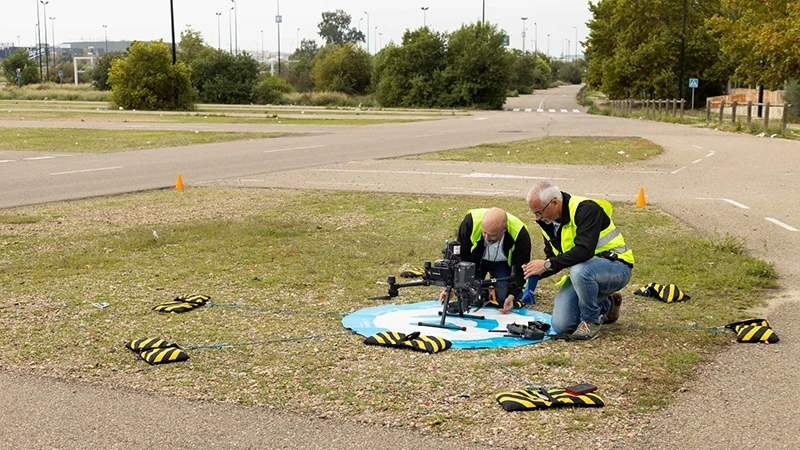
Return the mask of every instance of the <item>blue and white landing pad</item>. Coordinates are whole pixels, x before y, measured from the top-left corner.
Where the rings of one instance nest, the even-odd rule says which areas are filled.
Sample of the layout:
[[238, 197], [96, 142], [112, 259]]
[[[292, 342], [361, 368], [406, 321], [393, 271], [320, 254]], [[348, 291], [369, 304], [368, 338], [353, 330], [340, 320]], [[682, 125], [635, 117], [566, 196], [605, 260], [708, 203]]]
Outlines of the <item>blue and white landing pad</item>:
[[362, 309], [343, 317], [343, 326], [363, 336], [368, 337], [379, 332], [390, 331], [409, 334], [418, 331], [422, 334], [444, 338], [452, 342], [452, 348], [470, 349], [481, 348], [497, 348], [527, 345], [542, 342], [520, 338], [504, 337], [504, 333], [489, 331], [497, 329], [505, 330], [507, 325], [512, 323], [523, 324], [537, 320], [547, 324], [551, 324], [551, 315], [537, 311], [517, 309], [503, 315], [497, 308], [488, 307], [469, 312], [474, 315], [485, 316], [484, 320], [462, 318], [448, 315], [446, 324], [467, 327], [466, 331], [420, 326], [418, 322], [433, 323], [440, 323], [442, 306], [437, 300], [424, 302], [402, 305], [384, 305]]

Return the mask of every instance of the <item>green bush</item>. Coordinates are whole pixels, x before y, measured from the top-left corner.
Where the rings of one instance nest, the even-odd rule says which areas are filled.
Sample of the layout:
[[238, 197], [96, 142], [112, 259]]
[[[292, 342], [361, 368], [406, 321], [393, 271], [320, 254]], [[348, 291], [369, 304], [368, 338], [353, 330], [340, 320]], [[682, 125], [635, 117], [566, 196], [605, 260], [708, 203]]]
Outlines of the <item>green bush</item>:
[[512, 90], [507, 93], [507, 97], [519, 97], [520, 95], [520, 93], [516, 90]]
[[108, 83], [108, 79], [109, 71], [113, 62], [115, 60], [124, 58], [125, 54], [118, 52], [109, 52], [98, 58], [94, 64], [94, 66], [89, 73], [89, 78], [93, 87], [100, 90], [109, 90], [112, 88]]
[[258, 63], [249, 54], [241, 53], [235, 56], [223, 51], [206, 47], [192, 59], [191, 72], [192, 84], [198, 90], [201, 101], [207, 103], [238, 104], [249, 104], [252, 100], [254, 88], [258, 79], [259, 71]]
[[294, 91], [292, 87], [285, 79], [278, 77], [270, 76], [258, 82], [253, 91], [253, 97], [254, 103], [263, 105], [268, 104], [281, 104], [283, 101], [283, 96]]
[[340, 92], [306, 92], [304, 93], [291, 93], [283, 95], [283, 102], [287, 104], [306, 106], [314, 106], [335, 107], [354, 108], [358, 107], [367, 108], [373, 108], [377, 106], [375, 99], [370, 96], [349, 96]]
[[[23, 86], [30, 84], [36, 83], [40, 81], [38, 68], [34, 60], [29, 58], [29, 53], [22, 49], [18, 49], [14, 54], [2, 61], [2, 67], [4, 75], [8, 83], [12, 85], [16, 85], [20, 84]], [[20, 68], [22, 77], [18, 81], [16, 70]]]
[[343, 46], [328, 52], [321, 52], [321, 57], [315, 64], [311, 74], [312, 79], [319, 90], [342, 92], [348, 94], [366, 94], [370, 88], [371, 70], [371, 58], [369, 54], [347, 41]]
[[128, 58], [115, 60], [112, 64], [108, 80], [112, 88], [111, 99], [113, 103], [126, 109], [155, 110], [184, 110], [193, 109], [197, 93], [191, 83], [191, 69], [181, 62], [173, 65], [170, 48], [162, 41], [146, 43], [136, 41], [130, 46]]

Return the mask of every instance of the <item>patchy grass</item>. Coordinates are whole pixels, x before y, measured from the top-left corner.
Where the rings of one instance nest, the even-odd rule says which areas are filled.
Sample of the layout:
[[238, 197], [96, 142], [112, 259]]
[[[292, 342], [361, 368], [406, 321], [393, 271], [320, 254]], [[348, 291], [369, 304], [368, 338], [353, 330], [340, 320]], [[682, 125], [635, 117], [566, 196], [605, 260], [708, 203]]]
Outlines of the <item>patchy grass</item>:
[[101, 91], [94, 89], [90, 84], [82, 84], [78, 86], [67, 84], [62, 86], [56, 83], [44, 83], [19, 87], [12, 85], [8, 85], [4, 88], [0, 90], [0, 99], [7, 100], [50, 100], [73, 101], [108, 101], [110, 96], [110, 91]]
[[469, 148], [421, 155], [411, 158], [425, 160], [468, 161], [537, 164], [557, 164], [602, 165], [646, 160], [659, 154], [664, 150], [659, 146], [642, 138], [569, 137], [549, 137], [539, 139], [507, 143], [487, 144]]
[[155, 148], [186, 146], [209, 143], [271, 138], [283, 135], [279, 133], [256, 133], [169, 131], [129, 130], [105, 130], [101, 133], [89, 133], [81, 129], [25, 128], [0, 128], [0, 150], [35, 151], [81, 153], [104, 153]]
[[[601, 429], [618, 436], [643, 413], [665, 407], [700, 362], [729, 346], [733, 335], [658, 328], [720, 325], [748, 317], [746, 309], [762, 304], [776, 277], [771, 265], [747, 256], [738, 240], [726, 237], [709, 242], [659, 210], [617, 203], [614, 219], [634, 249], [637, 261], [633, 282], [626, 289], [620, 322], [604, 328], [599, 339], [584, 343], [556, 341], [510, 349], [462, 351], [453, 350], [434, 355], [363, 345], [361, 337], [342, 334], [341, 314], [377, 304], [366, 297], [384, 294], [386, 274], [397, 274], [401, 266], [439, 258], [442, 240], [452, 237], [465, 210], [486, 202], [485, 198], [333, 192], [201, 188], [182, 191], [161, 191], [3, 210], [0, 223], [0, 325], [5, 335], [0, 347], [5, 368], [196, 398], [269, 406], [296, 413], [455, 435], [500, 447], [560, 446], [565, 432], [577, 444], [594, 442], [589, 431]], [[494, 394], [526, 387], [521, 382], [495, 365], [489, 355], [534, 384], [562, 386], [583, 382], [595, 383], [609, 406], [596, 410], [550, 410], [545, 413], [507, 414], [495, 403]], [[123, 346], [129, 340], [158, 336], [187, 347], [226, 343], [253, 343], [330, 333], [323, 339], [192, 350], [186, 363], [151, 367]], [[204, 307], [186, 314], [166, 315], [151, 311], [152, 306], [192, 292], [209, 294], [217, 303], [237, 303], [240, 308]], [[633, 290], [652, 281], [676, 283], [693, 298], [688, 302], [669, 304], [630, 295]], [[433, 298], [438, 288], [405, 289], [394, 302], [406, 303]], [[537, 309], [550, 311], [555, 290], [552, 282], [540, 282]], [[495, 199], [493, 204], [531, 221], [523, 201]], [[110, 307], [100, 310], [91, 304], [108, 301]]]
[[183, 114], [171, 113], [136, 112], [123, 112], [98, 110], [76, 111], [34, 111], [12, 110], [0, 110], [0, 120], [79, 120], [83, 122], [112, 122], [116, 123], [133, 122], [184, 123], [211, 123], [293, 125], [367, 125], [391, 123], [407, 123], [433, 119], [360, 119], [356, 116], [352, 119], [322, 118], [286, 118], [269, 114], [262, 117], [204, 113], [187, 113]]

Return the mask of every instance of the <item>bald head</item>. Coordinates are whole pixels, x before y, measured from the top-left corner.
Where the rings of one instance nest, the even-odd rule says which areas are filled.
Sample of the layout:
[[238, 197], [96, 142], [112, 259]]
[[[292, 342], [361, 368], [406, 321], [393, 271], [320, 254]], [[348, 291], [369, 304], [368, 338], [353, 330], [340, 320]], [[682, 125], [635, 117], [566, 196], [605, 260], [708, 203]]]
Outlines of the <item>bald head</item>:
[[499, 208], [492, 208], [487, 211], [482, 220], [482, 233], [485, 240], [491, 243], [501, 239], [507, 228], [507, 215], [505, 211]]

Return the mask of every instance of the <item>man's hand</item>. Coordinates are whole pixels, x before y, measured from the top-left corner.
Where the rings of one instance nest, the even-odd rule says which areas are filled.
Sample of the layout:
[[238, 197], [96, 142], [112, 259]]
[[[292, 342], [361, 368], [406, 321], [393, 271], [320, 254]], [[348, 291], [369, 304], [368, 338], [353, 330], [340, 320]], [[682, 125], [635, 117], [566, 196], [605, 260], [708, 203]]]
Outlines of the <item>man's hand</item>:
[[522, 266], [524, 275], [526, 280], [527, 279], [534, 275], [540, 275], [546, 271], [544, 267], [545, 260], [533, 260], [528, 263]]
[[513, 307], [514, 303], [515, 297], [514, 295], [510, 295], [505, 299], [503, 307], [500, 311], [501, 313], [506, 314], [510, 312]]
[[[440, 304], [442, 304], [445, 302], [445, 298], [447, 291], [446, 289], [440, 293], [439, 298]], [[452, 296], [452, 290], [451, 292], [451, 298]]]

